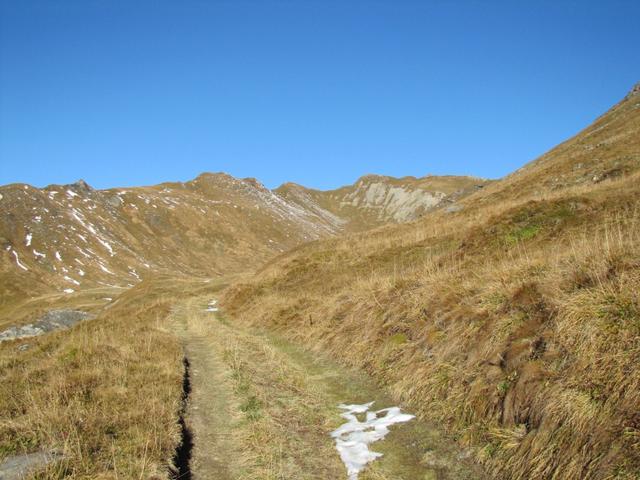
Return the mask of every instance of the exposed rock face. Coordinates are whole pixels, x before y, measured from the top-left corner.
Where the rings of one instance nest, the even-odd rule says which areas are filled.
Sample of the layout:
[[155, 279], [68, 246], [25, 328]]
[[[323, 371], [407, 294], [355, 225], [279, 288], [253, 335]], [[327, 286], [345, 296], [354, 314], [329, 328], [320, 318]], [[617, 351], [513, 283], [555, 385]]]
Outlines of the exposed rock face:
[[26, 478], [30, 474], [61, 458], [62, 456], [54, 453], [40, 452], [18, 455], [7, 457], [4, 461], [0, 462], [0, 480], [20, 480]]
[[638, 95], [640, 94], [640, 82], [639, 82], [637, 83], [636, 83], [627, 96], [627, 98]]
[[461, 205], [455, 204], [451, 204], [445, 208], [445, 212], [448, 213], [456, 213], [463, 210], [463, 206]]
[[347, 230], [362, 230], [387, 223], [397, 223], [411, 221], [418, 218], [428, 211], [441, 207], [466, 196], [487, 184], [489, 181], [473, 177], [441, 176], [429, 176], [421, 178], [411, 177], [396, 178], [378, 175], [367, 175], [362, 177], [352, 185], [329, 191], [320, 191], [306, 188], [299, 185], [288, 183], [276, 189], [277, 193], [288, 200], [308, 207], [321, 208], [325, 217], [329, 214], [333, 215], [342, 222]]
[[19, 327], [12, 327], [0, 333], [0, 342], [36, 336], [41, 335], [56, 330], [69, 328], [79, 322], [85, 320], [93, 318], [93, 315], [86, 312], [74, 310], [55, 310], [48, 312], [34, 323], [23, 325]]
[[402, 186], [395, 186], [384, 182], [372, 181], [374, 182], [359, 181], [355, 190], [346, 196], [344, 202], [353, 206], [376, 210], [379, 219], [390, 219], [397, 222], [401, 222], [415, 219], [421, 213], [438, 205], [447, 194], [440, 192], [431, 192], [417, 188], [409, 188]]
[[81, 179], [76, 182], [70, 185], [70, 187], [81, 192], [87, 193], [92, 192], [95, 190], [86, 182], [82, 179]]

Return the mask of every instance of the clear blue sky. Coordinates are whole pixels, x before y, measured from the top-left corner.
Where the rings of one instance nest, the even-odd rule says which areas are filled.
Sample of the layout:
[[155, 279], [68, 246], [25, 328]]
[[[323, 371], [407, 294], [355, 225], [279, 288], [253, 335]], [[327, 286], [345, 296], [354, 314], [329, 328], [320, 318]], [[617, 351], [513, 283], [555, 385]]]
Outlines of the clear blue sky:
[[225, 171], [238, 177], [255, 176], [271, 188], [287, 180], [318, 188], [330, 188], [352, 182], [365, 172], [394, 175], [471, 174], [487, 177], [502, 177], [580, 130], [620, 99], [640, 78], [640, 1], [512, 1], [306, 0], [288, 1], [0, 0], [0, 183], [24, 182], [39, 186], [84, 178], [95, 187], [126, 186], [189, 179], [204, 171]]

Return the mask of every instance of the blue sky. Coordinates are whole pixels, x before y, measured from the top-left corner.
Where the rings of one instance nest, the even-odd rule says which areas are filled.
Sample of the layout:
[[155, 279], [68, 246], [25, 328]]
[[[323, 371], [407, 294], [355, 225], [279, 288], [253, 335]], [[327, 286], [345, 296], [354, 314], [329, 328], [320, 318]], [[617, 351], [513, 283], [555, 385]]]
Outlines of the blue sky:
[[97, 188], [187, 180], [204, 171], [225, 171], [237, 177], [254, 176], [272, 188], [287, 180], [318, 188], [331, 188], [350, 183], [367, 172], [392, 175], [467, 174], [496, 178], [507, 174], [577, 132], [622, 98], [640, 77], [639, 1], [440, 1], [366, 0], [231, 1], [0, 0], [0, 183], [25, 182], [38, 186], [84, 179]]

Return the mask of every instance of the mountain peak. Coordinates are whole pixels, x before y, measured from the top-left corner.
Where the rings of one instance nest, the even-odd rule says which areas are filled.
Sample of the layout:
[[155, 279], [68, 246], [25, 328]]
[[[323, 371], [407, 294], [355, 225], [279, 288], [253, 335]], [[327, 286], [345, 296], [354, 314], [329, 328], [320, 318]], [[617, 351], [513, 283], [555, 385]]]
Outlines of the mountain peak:
[[79, 180], [68, 186], [75, 189], [76, 189], [80, 191], [89, 192], [94, 190], [87, 182], [82, 179], [79, 179]]

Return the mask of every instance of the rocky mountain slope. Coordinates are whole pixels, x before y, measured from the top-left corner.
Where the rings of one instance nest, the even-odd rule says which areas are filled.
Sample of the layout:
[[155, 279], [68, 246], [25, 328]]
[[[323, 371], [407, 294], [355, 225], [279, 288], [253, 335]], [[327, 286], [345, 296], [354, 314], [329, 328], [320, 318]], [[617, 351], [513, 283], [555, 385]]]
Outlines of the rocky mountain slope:
[[396, 178], [378, 175], [366, 175], [357, 180], [354, 184], [334, 190], [324, 191], [309, 189], [293, 183], [285, 184], [275, 190], [279, 195], [304, 209], [320, 209], [346, 220], [346, 231], [357, 231], [389, 223], [400, 223], [417, 219], [429, 211], [448, 206], [491, 183], [491, 181], [475, 177], [443, 176], [410, 177]]
[[96, 190], [82, 181], [69, 185], [52, 185], [42, 189], [22, 184], [0, 187], [0, 280], [1, 306], [51, 290], [71, 293], [83, 288], [99, 286], [131, 286], [150, 272], [167, 272], [199, 276], [217, 276], [251, 270], [270, 258], [305, 242], [333, 236], [345, 230], [369, 228], [386, 222], [410, 220], [429, 209], [445, 203], [450, 197], [464, 194], [483, 182], [464, 177], [435, 177], [398, 179], [371, 176], [359, 180], [355, 185], [328, 192], [322, 192], [288, 184], [272, 192], [254, 179], [237, 179], [223, 173], [207, 174], [185, 183], [169, 183], [148, 187]]

